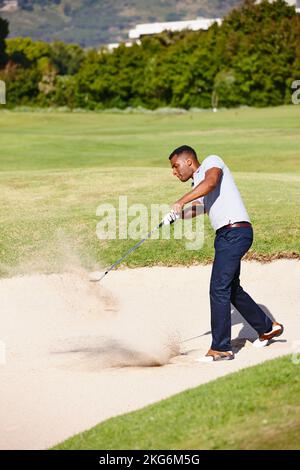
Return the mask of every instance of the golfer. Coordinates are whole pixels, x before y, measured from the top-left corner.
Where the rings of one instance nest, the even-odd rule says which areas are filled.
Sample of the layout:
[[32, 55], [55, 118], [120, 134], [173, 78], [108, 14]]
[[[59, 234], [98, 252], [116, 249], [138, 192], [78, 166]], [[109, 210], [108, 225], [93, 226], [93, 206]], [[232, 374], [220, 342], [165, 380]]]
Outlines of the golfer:
[[[258, 334], [258, 341], [263, 345], [274, 337], [282, 334], [284, 326], [271, 320], [256, 303], [243, 289], [240, 284], [240, 274], [241, 260], [253, 243], [253, 231], [250, 219], [229, 168], [219, 156], [211, 155], [204, 159], [202, 163], [199, 163], [195, 150], [189, 146], [185, 145], [174, 150], [169, 157], [174, 176], [184, 183], [191, 178], [193, 189], [184, 195], [171, 206], [172, 210], [169, 215], [170, 221], [175, 220], [177, 214], [184, 218], [185, 213], [183, 209], [185, 205], [193, 201], [204, 206], [204, 213], [208, 214], [212, 226], [216, 233], [214, 245], [215, 253], [210, 284], [210, 298], [212, 342], [211, 347], [206, 355], [213, 360], [230, 360], [235, 358], [231, 348], [231, 302]], [[192, 216], [197, 215], [196, 207], [192, 206]]]

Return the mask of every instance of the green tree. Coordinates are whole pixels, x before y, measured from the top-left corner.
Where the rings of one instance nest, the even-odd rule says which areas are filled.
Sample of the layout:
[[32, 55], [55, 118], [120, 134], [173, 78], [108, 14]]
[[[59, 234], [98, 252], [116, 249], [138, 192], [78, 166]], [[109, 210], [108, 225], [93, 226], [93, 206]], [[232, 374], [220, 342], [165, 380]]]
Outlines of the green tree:
[[79, 46], [74, 44], [66, 44], [60, 41], [56, 41], [50, 44], [50, 57], [53, 64], [57, 69], [59, 75], [73, 75], [77, 73], [84, 58], [84, 53], [83, 49]]
[[243, 5], [235, 9], [226, 17], [221, 25], [214, 24], [206, 31], [164, 32], [158, 35], [141, 38], [141, 43], [126, 47], [122, 43], [113, 53], [104, 48], [85, 51], [78, 46], [65, 44], [59, 41], [49, 44], [39, 41], [35, 42], [28, 38], [8, 39], [6, 51], [9, 60], [2, 72], [7, 82], [11, 104], [30, 103], [44, 106], [53, 105], [99, 109], [115, 107], [142, 106], [152, 109], [163, 106], [182, 107], [188, 109], [192, 107], [206, 108], [219, 105], [223, 107], [244, 105], [255, 106], [272, 106], [290, 102], [292, 82], [300, 77], [300, 16], [282, 0], [271, 2], [265, 0], [258, 4], [253, 0], [245, 0]]
[[224, 103], [227, 103], [227, 106], [230, 102], [235, 103], [234, 89], [235, 77], [233, 70], [222, 70], [215, 75], [212, 97], [212, 107], [216, 109]]
[[[300, 22], [300, 16], [295, 14], [294, 8], [289, 6], [282, 0], [278, 0], [272, 3], [265, 0], [257, 5], [254, 0], [246, 0], [243, 6], [232, 11], [225, 19], [220, 28], [220, 33], [218, 37], [218, 46], [221, 52], [223, 67], [234, 71], [235, 79], [235, 105], [245, 104], [252, 106], [272, 106], [282, 104], [285, 100], [287, 81], [294, 73], [295, 57], [299, 56], [298, 47], [300, 36], [299, 32]], [[227, 105], [233, 104], [231, 100]]]

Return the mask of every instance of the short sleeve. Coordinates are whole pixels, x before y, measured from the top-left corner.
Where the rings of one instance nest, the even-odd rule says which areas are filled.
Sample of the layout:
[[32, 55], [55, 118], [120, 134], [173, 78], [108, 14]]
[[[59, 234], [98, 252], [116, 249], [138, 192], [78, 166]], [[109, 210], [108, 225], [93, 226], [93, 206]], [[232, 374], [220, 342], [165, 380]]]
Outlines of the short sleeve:
[[211, 155], [207, 157], [206, 157], [202, 164], [204, 167], [205, 172], [210, 169], [215, 167], [219, 168], [223, 170], [223, 169], [225, 165], [223, 161], [219, 156], [215, 155]]

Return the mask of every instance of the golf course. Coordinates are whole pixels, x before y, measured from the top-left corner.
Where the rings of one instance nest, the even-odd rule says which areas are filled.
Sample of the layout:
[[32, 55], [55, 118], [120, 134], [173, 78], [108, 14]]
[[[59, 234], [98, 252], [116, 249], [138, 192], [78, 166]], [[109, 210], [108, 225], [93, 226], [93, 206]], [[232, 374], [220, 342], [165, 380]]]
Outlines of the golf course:
[[[1, 111], [0, 116], [1, 141], [0, 178], [2, 200], [1, 209], [1, 271], [5, 276], [37, 264], [39, 272], [56, 272], [62, 260], [61, 237], [86, 268], [93, 268], [95, 263], [111, 264], [133, 245], [132, 240], [99, 240], [95, 235], [97, 221], [96, 210], [99, 204], [110, 203], [117, 207], [119, 195], [128, 195], [128, 204], [170, 204], [191, 187], [189, 183], [180, 185], [172, 175], [168, 156], [176, 146], [187, 143], [197, 150], [200, 161], [210, 154], [220, 155], [233, 172], [255, 227], [255, 238], [250, 257], [259, 260], [269, 260], [281, 257], [299, 257], [300, 249], [300, 164], [299, 157], [300, 135], [300, 106], [287, 106], [278, 108], [222, 110], [215, 114], [210, 111], [177, 113], [115, 113], [17, 112]], [[185, 250], [184, 240], [151, 240], [123, 262], [131, 267], [157, 265], [185, 265], [212, 261], [213, 254], [213, 231], [205, 219], [205, 242], [201, 251]]]
[[[300, 407], [299, 341], [300, 205], [300, 106], [288, 105], [271, 108], [244, 108], [212, 110], [184, 110], [68, 111], [64, 109], [0, 110], [0, 186], [2, 201], [0, 208], [0, 291], [3, 313], [0, 325], [0, 339], [6, 348], [6, 362], [0, 365], [0, 397], [1, 419], [7, 429], [0, 441], [0, 449], [300, 449]], [[255, 333], [233, 308], [233, 344], [236, 360], [212, 365], [196, 363], [195, 358], [206, 351], [210, 344], [209, 279], [214, 252], [214, 232], [205, 216], [203, 248], [187, 251], [184, 239], [174, 239], [172, 225], [170, 239], [149, 239], [129, 256], [100, 283], [89, 283], [89, 272], [108, 268], [139, 240], [129, 239], [98, 239], [96, 232], [98, 221], [97, 208], [103, 204], [112, 204], [119, 218], [119, 196], [127, 196], [129, 204], [142, 204], [150, 210], [146, 233], [151, 230], [150, 207], [154, 204], [171, 204], [190, 189], [190, 182], [181, 184], [173, 175], [168, 158], [172, 150], [183, 143], [196, 149], [200, 162], [210, 154], [219, 155], [231, 170], [249, 213], [254, 230], [254, 241], [242, 264], [241, 280], [269, 315], [285, 325], [285, 334], [265, 349], [253, 349]]]

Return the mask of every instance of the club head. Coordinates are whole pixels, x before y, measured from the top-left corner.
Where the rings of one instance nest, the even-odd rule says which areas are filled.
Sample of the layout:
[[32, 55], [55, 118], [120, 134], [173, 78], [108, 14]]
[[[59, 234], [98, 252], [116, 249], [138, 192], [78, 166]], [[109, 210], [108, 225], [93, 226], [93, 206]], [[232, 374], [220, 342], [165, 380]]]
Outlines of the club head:
[[93, 272], [89, 273], [89, 281], [92, 282], [99, 282], [105, 275], [105, 273], [98, 271]]

